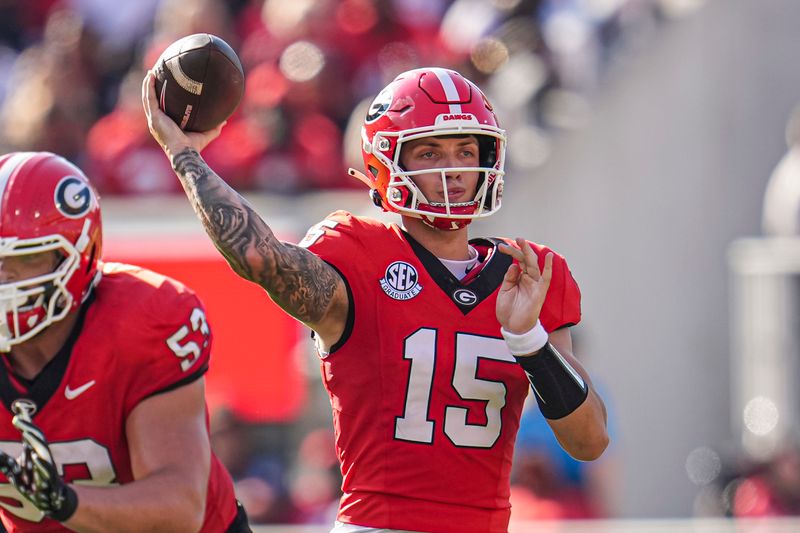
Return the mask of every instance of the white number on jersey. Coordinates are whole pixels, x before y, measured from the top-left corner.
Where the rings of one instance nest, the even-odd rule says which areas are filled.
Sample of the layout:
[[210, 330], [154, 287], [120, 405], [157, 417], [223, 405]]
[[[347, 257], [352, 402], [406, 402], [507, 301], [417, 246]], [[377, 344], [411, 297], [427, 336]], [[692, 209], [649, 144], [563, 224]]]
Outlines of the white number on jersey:
[[[444, 433], [455, 446], [491, 448], [500, 436], [502, 424], [501, 412], [506, 403], [506, 385], [502, 382], [476, 378], [481, 358], [515, 363], [514, 359], [503, 340], [458, 332], [456, 336], [455, 369], [452, 379], [452, 386], [462, 399], [485, 402], [486, 425], [467, 424], [468, 408], [447, 405], [444, 415]], [[403, 416], [395, 419], [395, 439], [426, 443], [433, 443], [434, 423], [429, 417], [429, 408], [436, 365], [437, 330], [423, 327], [407, 338], [404, 344], [404, 358], [411, 361]]]
[[323, 236], [325, 232], [324, 228], [334, 229], [338, 225], [338, 221], [326, 219], [311, 227], [303, 239], [297, 245], [306, 249]]
[[[188, 341], [183, 344], [181, 342], [190, 332], [189, 325], [183, 325], [172, 335], [166, 340], [167, 344], [177, 357], [182, 358], [181, 367], [184, 372], [188, 370], [197, 360], [201, 354], [202, 348], [194, 341]], [[204, 338], [204, 348], [208, 341], [209, 330], [204, 311], [200, 308], [194, 308], [190, 317], [191, 331], [200, 331]]]
[[[49, 447], [58, 468], [59, 474], [64, 476], [64, 465], [84, 465], [91, 479], [80, 479], [72, 481], [78, 485], [101, 486], [117, 485], [114, 481], [116, 477], [109, 453], [105, 447], [90, 439], [84, 439], [76, 441], [50, 443]], [[40, 511], [29, 501], [20, 495], [18, 491], [9, 483], [0, 483], [0, 505], [8, 512], [31, 522], [41, 522], [44, 518], [44, 514]], [[15, 441], [0, 441], [0, 450], [13, 457], [19, 457], [22, 452], [22, 443]], [[15, 504], [3, 502], [11, 499]]]

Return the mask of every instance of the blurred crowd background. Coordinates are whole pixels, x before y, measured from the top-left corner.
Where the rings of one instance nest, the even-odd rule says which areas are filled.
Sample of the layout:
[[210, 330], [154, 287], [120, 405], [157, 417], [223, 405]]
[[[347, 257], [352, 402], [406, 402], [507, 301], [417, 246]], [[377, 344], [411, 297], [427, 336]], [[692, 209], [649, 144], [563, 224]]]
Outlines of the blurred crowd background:
[[586, 118], [588, 99], [609, 63], [623, 58], [640, 39], [660, 23], [699, 2], [686, 0], [142, 0], [123, 2], [108, 0], [0, 0], [0, 149], [7, 150], [44, 149], [63, 154], [87, 170], [104, 195], [162, 194], [175, 192], [180, 188], [146, 129], [141, 110], [140, 82], [167, 44], [192, 33], [209, 32], [224, 38], [238, 53], [247, 76], [244, 100], [220, 137], [203, 155], [237, 189], [292, 194], [321, 188], [340, 189], [360, 186], [341, 172], [345, 164], [359, 157], [357, 132], [366, 103], [399, 72], [427, 64], [455, 68], [487, 89], [503, 115], [527, 126], [512, 142], [527, 145], [527, 165], [539, 165], [546, 159], [553, 133], [577, 126]]
[[[0, 151], [47, 150], [64, 155], [86, 170], [106, 199], [178, 194], [180, 189], [165, 157], [148, 133], [140, 102], [142, 76], [169, 43], [191, 33], [208, 32], [223, 37], [238, 53], [246, 74], [245, 98], [219, 138], [203, 152], [207, 162], [241, 192], [298, 196], [308, 192], [362, 188], [343, 171], [349, 165], [359, 167], [358, 128], [370, 99], [399, 72], [427, 64], [455, 68], [485, 88], [505, 126], [515, 131], [509, 143], [509, 163], [518, 171], [530, 172], [545, 164], [561, 132], [582, 128], [592, 111], [593, 99], [616, 63], [624, 62], [674, 18], [689, 15], [704, 2], [699, 0], [0, 0]], [[254, 523], [332, 523], [339, 493], [339, 477], [327, 408], [318, 383], [302, 416], [288, 424], [257, 424], [224, 405], [211, 412], [212, 445], [236, 480], [236, 489]], [[575, 462], [562, 452], [534, 404], [523, 416], [514, 468], [512, 499], [515, 520], [600, 518], [618, 515], [618, 455], [613, 447], [600, 462], [589, 464]], [[696, 507], [698, 514], [729, 516], [800, 514], [800, 456], [792, 446], [766, 460], [708, 449], [699, 449], [700, 472], [712, 465], [713, 475], [695, 484], [708, 487]], [[612, 440], [616, 429], [615, 411], [610, 409]], [[614, 405], [613, 391], [606, 400]]]

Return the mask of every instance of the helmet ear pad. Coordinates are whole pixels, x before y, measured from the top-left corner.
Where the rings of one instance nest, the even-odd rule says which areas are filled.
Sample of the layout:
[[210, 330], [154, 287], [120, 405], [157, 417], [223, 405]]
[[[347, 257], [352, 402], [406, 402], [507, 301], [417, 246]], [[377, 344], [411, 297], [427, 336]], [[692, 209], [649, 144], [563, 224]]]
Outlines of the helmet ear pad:
[[484, 135], [476, 135], [479, 147], [479, 163], [481, 167], [488, 168], [494, 167], [497, 162], [498, 143], [496, 138]]
[[[476, 135], [478, 141], [479, 149], [479, 163], [481, 167], [488, 168], [496, 168], [498, 156], [498, 146], [499, 142], [496, 138], [484, 135]], [[489, 174], [490, 183], [487, 189], [487, 193], [483, 200], [483, 204], [484, 208], [491, 209], [492, 199], [492, 188], [498, 186], [494, 182], [499, 178], [494, 174]], [[479, 190], [483, 186], [483, 182], [486, 178], [483, 174], [479, 180], [477, 186]], [[497, 193], [501, 195], [502, 190]]]
[[[373, 187], [370, 194], [377, 206], [381, 207], [385, 210], [393, 210], [385, 197], [389, 181], [389, 170], [378, 159], [374, 154], [368, 154], [364, 153], [365, 167], [368, 172], [368, 176], [372, 181]], [[376, 193], [381, 203], [375, 202], [375, 197]]]
[[[392, 204], [387, 196], [389, 194], [390, 172], [386, 165], [382, 162], [373, 154], [370, 154], [365, 157], [365, 166], [371, 177], [374, 181], [374, 187], [372, 190], [377, 194], [381, 201], [381, 205], [375, 202], [375, 195], [372, 191], [370, 195], [374, 203], [388, 212], [399, 212]], [[410, 205], [411, 194], [406, 187], [392, 187], [392, 191], [394, 203], [404, 206]]]

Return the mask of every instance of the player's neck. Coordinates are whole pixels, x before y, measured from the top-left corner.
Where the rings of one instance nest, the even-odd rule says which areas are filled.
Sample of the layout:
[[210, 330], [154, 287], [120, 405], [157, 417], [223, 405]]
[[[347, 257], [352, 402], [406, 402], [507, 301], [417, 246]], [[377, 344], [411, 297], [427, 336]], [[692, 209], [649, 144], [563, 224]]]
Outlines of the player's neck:
[[8, 357], [14, 372], [25, 379], [34, 379], [41, 371], [58, 353], [67, 340], [77, 318], [77, 312], [72, 311], [65, 318], [51, 325], [30, 340], [13, 347]]
[[449, 231], [433, 228], [424, 223], [421, 219], [404, 216], [403, 221], [404, 228], [413, 238], [435, 256], [441, 259], [458, 260], [465, 260], [470, 259], [470, 254], [468, 241], [469, 239], [467, 227], [456, 230]]

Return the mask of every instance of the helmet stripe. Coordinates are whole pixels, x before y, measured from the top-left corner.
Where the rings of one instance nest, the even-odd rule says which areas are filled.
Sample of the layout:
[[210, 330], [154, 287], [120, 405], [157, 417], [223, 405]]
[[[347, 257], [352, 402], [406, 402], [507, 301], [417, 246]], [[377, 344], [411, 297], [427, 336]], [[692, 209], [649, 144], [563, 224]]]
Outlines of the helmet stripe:
[[[17, 168], [22, 166], [27, 161], [38, 154], [35, 152], [19, 152], [7, 159], [0, 168], [0, 198], [5, 197], [5, 193], [10, 177]], [[2, 202], [0, 202], [0, 215], [2, 215]]]
[[[461, 100], [456, 87], [448, 71], [441, 68], [431, 68], [430, 70], [435, 74], [441, 83], [448, 101], [455, 101], [457, 102]], [[451, 114], [460, 114], [462, 110], [461, 104], [455, 103], [457, 104], [449, 104]]]

